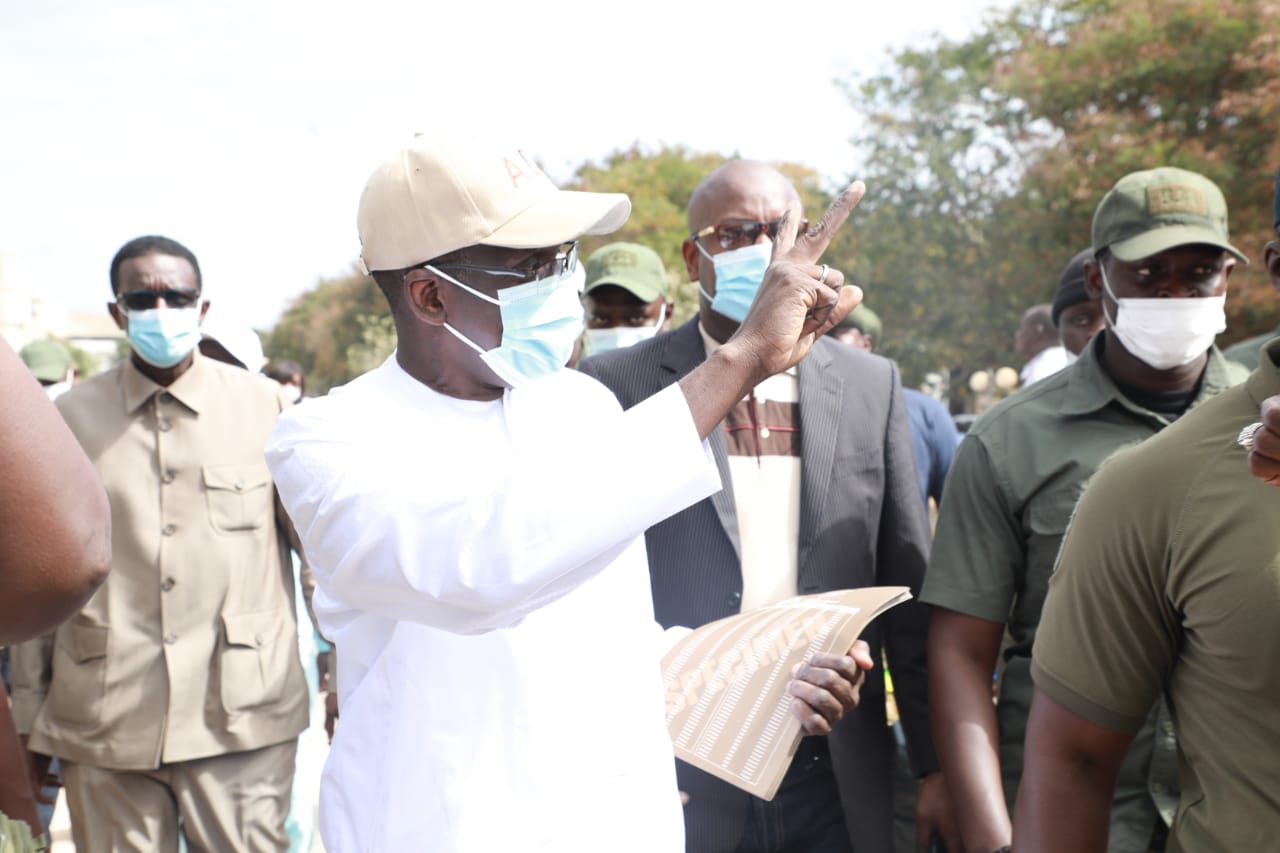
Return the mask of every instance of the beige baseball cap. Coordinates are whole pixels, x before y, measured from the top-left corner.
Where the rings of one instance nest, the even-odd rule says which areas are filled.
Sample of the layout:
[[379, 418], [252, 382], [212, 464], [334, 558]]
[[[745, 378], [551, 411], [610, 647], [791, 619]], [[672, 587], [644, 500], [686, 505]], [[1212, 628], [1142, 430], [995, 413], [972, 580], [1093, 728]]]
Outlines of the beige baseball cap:
[[584, 234], [607, 234], [619, 228], [629, 216], [631, 205], [627, 195], [558, 190], [526, 152], [444, 132], [417, 133], [411, 142], [376, 168], [367, 182], [358, 205], [357, 221], [364, 271], [404, 269], [471, 245], [536, 248], [568, 242]]

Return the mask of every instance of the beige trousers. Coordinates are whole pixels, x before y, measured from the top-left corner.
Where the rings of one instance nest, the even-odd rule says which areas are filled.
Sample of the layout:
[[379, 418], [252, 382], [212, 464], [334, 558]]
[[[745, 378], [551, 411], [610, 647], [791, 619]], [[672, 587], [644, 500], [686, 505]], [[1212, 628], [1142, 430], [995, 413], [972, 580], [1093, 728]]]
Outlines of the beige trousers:
[[289, 842], [285, 827], [295, 766], [296, 739], [264, 748], [165, 765], [150, 771], [116, 771], [62, 761], [62, 773], [77, 853], [112, 853], [117, 850], [144, 853], [177, 853], [180, 820], [190, 853], [274, 853], [288, 850]]

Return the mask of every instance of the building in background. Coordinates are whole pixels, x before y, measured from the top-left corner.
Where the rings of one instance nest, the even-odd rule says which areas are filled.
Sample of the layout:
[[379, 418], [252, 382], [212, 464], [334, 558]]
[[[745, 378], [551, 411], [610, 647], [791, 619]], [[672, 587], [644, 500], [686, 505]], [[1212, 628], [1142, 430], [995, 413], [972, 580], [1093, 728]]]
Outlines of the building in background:
[[104, 311], [90, 311], [68, 310], [55, 299], [46, 299], [21, 255], [0, 248], [0, 335], [16, 350], [35, 340], [52, 336], [70, 345], [77, 362], [77, 376], [81, 379], [114, 365], [128, 349], [120, 344], [125, 337]]

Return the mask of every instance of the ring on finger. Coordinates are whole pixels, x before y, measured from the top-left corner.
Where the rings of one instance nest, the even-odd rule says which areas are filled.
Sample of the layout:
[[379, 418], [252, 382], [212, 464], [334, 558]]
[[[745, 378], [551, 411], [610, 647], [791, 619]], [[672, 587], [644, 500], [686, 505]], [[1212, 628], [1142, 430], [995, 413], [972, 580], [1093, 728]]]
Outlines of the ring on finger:
[[825, 283], [825, 280], [829, 271], [829, 267], [825, 262], [822, 266], [822, 270], [817, 281], [821, 284]]
[[1256, 434], [1264, 425], [1258, 421], [1243, 428], [1237, 436], [1237, 444], [1241, 447], [1247, 450], [1252, 450]]

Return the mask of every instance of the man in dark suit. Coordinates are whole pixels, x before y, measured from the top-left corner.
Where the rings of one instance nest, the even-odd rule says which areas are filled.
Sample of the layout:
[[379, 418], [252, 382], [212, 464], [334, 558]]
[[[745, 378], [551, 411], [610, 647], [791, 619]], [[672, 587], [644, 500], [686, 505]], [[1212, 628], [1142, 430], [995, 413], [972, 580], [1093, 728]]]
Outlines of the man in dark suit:
[[[904, 585], [918, 593], [927, 560], [929, 533], [917, 489], [905, 408], [895, 365], [885, 359], [823, 339], [796, 368], [758, 384], [709, 437], [725, 489], [647, 530], [646, 538], [656, 615], [661, 624], [695, 626], [799, 594], [876, 585]], [[925, 663], [926, 614], [914, 601], [889, 611], [863, 634], [878, 661], [863, 687], [862, 703], [825, 738], [806, 737], [774, 801], [758, 800], [690, 766], [678, 764], [681, 787], [691, 797], [685, 813], [688, 851], [780, 851], [892, 852], [891, 732], [886, 723], [880, 656], [886, 653], [919, 787], [917, 816], [920, 838], [954, 838], [949, 807], [929, 733]], [[691, 235], [682, 246], [688, 272], [701, 288], [699, 315], [669, 334], [582, 362], [580, 369], [604, 382], [627, 408], [681, 379], [737, 331], [769, 261], [779, 218], [797, 195], [789, 181], [773, 167], [751, 161], [732, 161], [709, 174], [693, 193], [688, 214]]]

